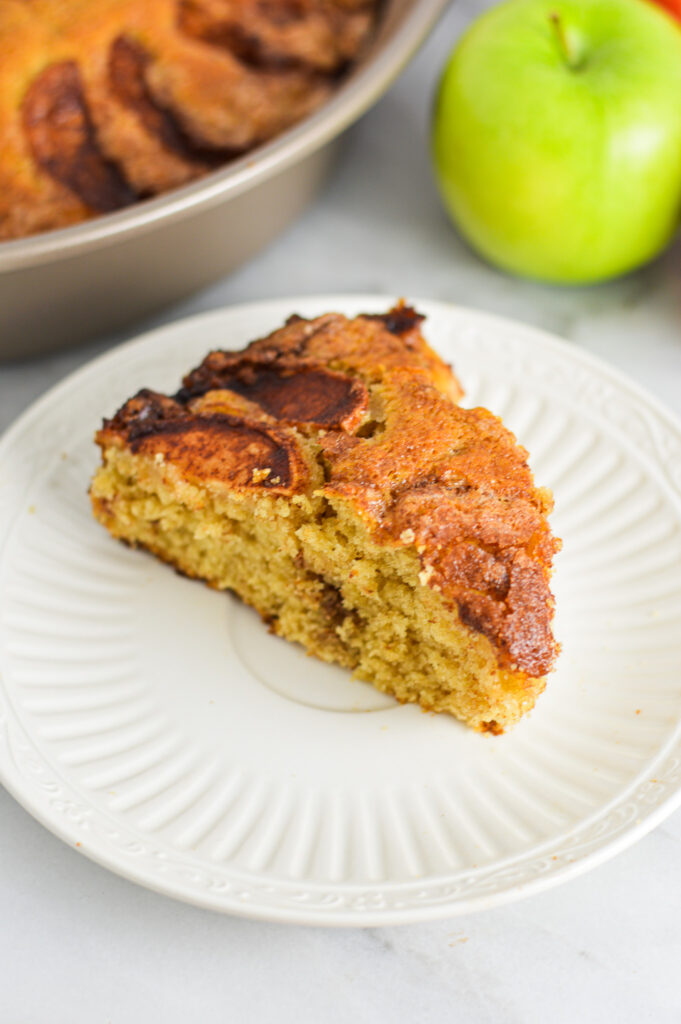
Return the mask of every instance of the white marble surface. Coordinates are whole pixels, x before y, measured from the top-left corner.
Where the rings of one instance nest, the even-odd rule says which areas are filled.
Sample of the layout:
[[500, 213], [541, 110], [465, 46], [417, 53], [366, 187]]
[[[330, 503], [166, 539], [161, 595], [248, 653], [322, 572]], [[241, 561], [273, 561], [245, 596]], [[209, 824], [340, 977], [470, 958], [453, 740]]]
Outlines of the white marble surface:
[[[136, 1024], [140, 1022], [245, 1022], [293, 1024], [356, 1022], [502, 1022], [510, 1024], [597, 1022], [676, 1024], [681, 1020], [681, 810], [635, 847], [593, 872], [552, 891], [500, 909], [430, 925], [339, 932], [251, 923], [182, 906], [110, 875], [52, 837], [0, 790], [0, 1024]], [[344, 154], [324, 194], [296, 226], [244, 270], [153, 322], [237, 301], [316, 292], [369, 291], [452, 300], [538, 324], [599, 355], [631, 374], [681, 415], [681, 246], [679, 242], [653, 266], [623, 281], [592, 289], [564, 290], [517, 281], [487, 268], [459, 241], [442, 213], [431, 181], [426, 150], [426, 124], [436, 72], [461, 29], [484, 4], [461, 1], [452, 8], [422, 53], [384, 100], [348, 136]], [[0, 367], [0, 427], [4, 427], [42, 390], [114, 342], [111, 338], [31, 363]]]

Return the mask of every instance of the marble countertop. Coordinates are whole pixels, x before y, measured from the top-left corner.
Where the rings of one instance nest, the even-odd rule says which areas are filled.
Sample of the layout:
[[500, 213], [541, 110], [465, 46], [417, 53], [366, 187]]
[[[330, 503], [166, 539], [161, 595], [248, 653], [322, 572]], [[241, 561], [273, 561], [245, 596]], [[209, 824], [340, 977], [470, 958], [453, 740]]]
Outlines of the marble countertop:
[[[628, 851], [590, 873], [553, 890], [506, 907], [438, 923], [396, 928], [335, 931], [253, 923], [191, 908], [139, 888], [106, 872], [54, 838], [0, 789], [0, 1022], [6, 1024], [127, 1024], [139, 1022], [325, 1022], [502, 1022], [509, 1024], [597, 1022], [676, 1024], [681, 1020], [681, 810]], [[380, 104], [347, 135], [344, 150], [325, 191], [295, 226], [239, 273], [142, 327], [237, 301], [320, 292], [386, 292], [454, 301], [537, 324], [598, 355], [625, 371], [681, 415], [681, 239], [655, 264], [621, 281], [592, 289], [555, 289], [512, 279], [485, 266], [459, 240], [443, 214], [430, 177], [425, 131], [436, 73], [461, 29], [484, 5], [480, 0], [462, 0], [452, 7], [423, 51]], [[0, 429], [4, 427], [47, 387], [119, 339], [108, 337], [77, 349], [28, 363], [0, 367]]]

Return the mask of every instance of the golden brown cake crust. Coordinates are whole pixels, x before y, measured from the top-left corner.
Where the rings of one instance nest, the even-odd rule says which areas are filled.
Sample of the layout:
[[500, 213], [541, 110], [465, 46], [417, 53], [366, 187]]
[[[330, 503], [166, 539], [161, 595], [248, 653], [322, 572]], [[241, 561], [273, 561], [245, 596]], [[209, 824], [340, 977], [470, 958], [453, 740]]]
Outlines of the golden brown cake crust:
[[301, 433], [316, 440], [317, 457], [325, 472], [320, 492], [327, 499], [349, 502], [379, 544], [414, 547], [420, 557], [422, 583], [437, 591], [464, 624], [489, 638], [501, 666], [537, 679], [551, 669], [558, 649], [551, 630], [554, 602], [549, 589], [551, 562], [560, 544], [552, 535], [546, 517], [552, 506], [550, 492], [535, 487], [524, 450], [496, 416], [482, 408], [466, 409], [456, 404], [462, 392], [450, 368], [430, 349], [419, 330], [421, 316], [402, 304], [383, 316], [346, 317], [332, 313], [309, 321], [293, 316], [284, 327], [240, 352], [213, 352], [185, 378], [181, 389], [172, 399], [146, 390], [127, 403], [98, 433], [100, 446], [125, 446], [174, 463], [187, 479], [210, 480], [213, 487], [274, 489], [279, 494], [296, 494], [307, 487], [313, 477], [299, 441]]
[[281, 132], [319, 106], [337, 85], [339, 75], [359, 54], [375, 22], [378, 0], [29, 0], [0, 0], [0, 240], [69, 225], [186, 183]]

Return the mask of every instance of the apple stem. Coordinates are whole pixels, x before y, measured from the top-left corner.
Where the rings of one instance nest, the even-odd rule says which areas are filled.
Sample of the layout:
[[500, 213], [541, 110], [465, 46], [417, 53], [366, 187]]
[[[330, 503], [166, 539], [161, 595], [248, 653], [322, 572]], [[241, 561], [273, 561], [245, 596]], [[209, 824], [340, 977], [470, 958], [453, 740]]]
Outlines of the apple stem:
[[549, 14], [549, 18], [553, 26], [559, 47], [567, 65], [571, 68], [577, 67], [578, 62], [571, 50], [560, 13], [554, 11]]

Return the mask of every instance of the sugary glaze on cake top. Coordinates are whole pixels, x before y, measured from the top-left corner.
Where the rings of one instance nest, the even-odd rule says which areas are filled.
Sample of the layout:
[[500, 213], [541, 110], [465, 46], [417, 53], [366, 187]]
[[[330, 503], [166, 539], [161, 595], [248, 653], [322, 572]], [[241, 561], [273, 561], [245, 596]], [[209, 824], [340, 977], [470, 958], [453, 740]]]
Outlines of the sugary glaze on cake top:
[[340, 73], [357, 57], [375, 21], [378, 0], [29, 0], [0, 0], [0, 240], [65, 226], [186, 183], [281, 132], [320, 105], [335, 88]]
[[462, 392], [452, 370], [429, 348], [420, 331], [421, 316], [402, 304], [382, 316], [329, 314], [310, 320], [293, 317], [281, 329], [238, 352], [212, 351], [172, 398], [144, 390], [124, 405], [97, 435], [100, 446], [119, 445], [172, 463], [184, 477], [212, 489], [260, 489], [283, 497], [307, 492], [350, 503], [377, 543], [414, 547], [421, 561], [420, 582], [436, 590], [467, 626], [485, 635], [493, 645], [500, 665], [539, 678], [550, 670], [558, 650], [551, 629], [554, 602], [549, 589], [551, 561], [560, 544], [552, 535], [546, 518], [553, 505], [549, 491], [535, 487], [524, 450], [496, 416], [482, 408], [466, 409], [457, 404]]

